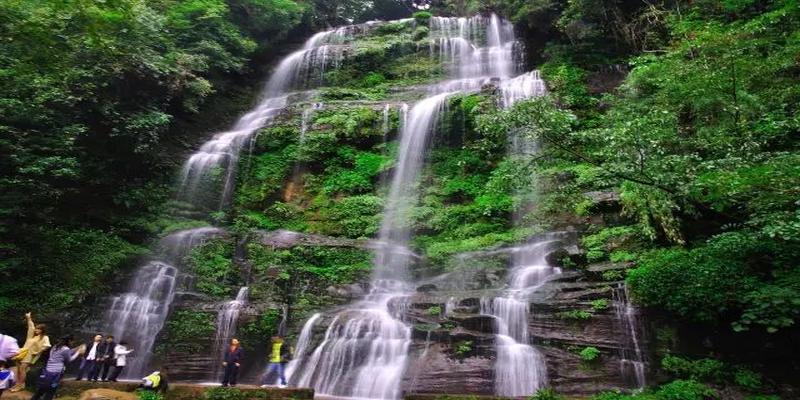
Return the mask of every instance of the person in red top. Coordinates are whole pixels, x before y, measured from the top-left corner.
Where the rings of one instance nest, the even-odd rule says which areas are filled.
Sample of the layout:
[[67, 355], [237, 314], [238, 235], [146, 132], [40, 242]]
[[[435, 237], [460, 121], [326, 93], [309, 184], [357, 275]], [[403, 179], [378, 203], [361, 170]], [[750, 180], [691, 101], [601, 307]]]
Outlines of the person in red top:
[[222, 387], [232, 386], [236, 386], [239, 369], [244, 356], [238, 339], [235, 338], [231, 340], [230, 346], [225, 350], [223, 365], [225, 367], [224, 376], [222, 383]]

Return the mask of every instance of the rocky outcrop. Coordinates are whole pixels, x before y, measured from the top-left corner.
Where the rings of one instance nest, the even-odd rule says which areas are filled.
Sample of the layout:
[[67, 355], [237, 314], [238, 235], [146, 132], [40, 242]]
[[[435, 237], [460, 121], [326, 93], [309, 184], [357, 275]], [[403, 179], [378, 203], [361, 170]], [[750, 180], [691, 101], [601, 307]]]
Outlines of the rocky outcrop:
[[[580, 396], [605, 390], [629, 387], [621, 373], [619, 356], [625, 343], [620, 331], [621, 327], [613, 306], [613, 288], [621, 282], [602, 282], [597, 271], [567, 270], [537, 289], [530, 297], [529, 330], [532, 342], [545, 357], [549, 384], [562, 394]], [[404, 305], [404, 319], [415, 326], [409, 366], [403, 390], [413, 397], [413, 393], [466, 393], [492, 395], [494, 388], [495, 336], [496, 328], [492, 317], [481, 313], [480, 306], [481, 298], [494, 298], [498, 292], [490, 288], [464, 292], [436, 290], [427, 286], [425, 291], [416, 293]], [[587, 347], [599, 349], [600, 357], [591, 361], [584, 361], [578, 353]], [[602, 270], [627, 267], [624, 265], [594, 265], [595, 269]]]
[[299, 246], [340, 247], [369, 248], [371, 242], [364, 240], [359, 240], [296, 232], [285, 230], [279, 230], [275, 231], [258, 231], [252, 239], [253, 241], [272, 248], [283, 249]]

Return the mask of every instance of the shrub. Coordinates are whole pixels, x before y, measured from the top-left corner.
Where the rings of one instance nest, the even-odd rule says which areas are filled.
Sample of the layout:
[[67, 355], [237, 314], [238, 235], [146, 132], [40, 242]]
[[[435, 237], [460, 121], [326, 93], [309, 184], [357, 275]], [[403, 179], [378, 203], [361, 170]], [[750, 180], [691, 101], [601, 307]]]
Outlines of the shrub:
[[591, 306], [593, 311], [597, 312], [599, 311], [603, 311], [609, 308], [610, 303], [608, 299], [596, 299], [591, 302]]
[[759, 390], [762, 386], [762, 379], [761, 374], [746, 368], [740, 367], [734, 370], [733, 375], [733, 382], [737, 385], [746, 389], [753, 390]]
[[596, 347], [588, 346], [581, 350], [579, 354], [583, 362], [591, 362], [596, 360], [600, 357], [601, 353]]
[[442, 307], [437, 305], [435, 306], [430, 307], [424, 312], [428, 315], [432, 316], [436, 316], [441, 315], [442, 311]]
[[[732, 325], [735, 330], [745, 330], [753, 326], [762, 326], [769, 332], [791, 326], [800, 312], [800, 298], [797, 273], [792, 260], [800, 251], [792, 245], [779, 245], [774, 239], [765, 239], [747, 232], [728, 232], [714, 237], [704, 244], [691, 249], [673, 248], [649, 252], [640, 259], [639, 267], [629, 271], [627, 281], [635, 300], [647, 306], [657, 306], [685, 318], [702, 322], [713, 322], [718, 320], [723, 313], [738, 313], [741, 319]], [[763, 281], [764, 271], [771, 271], [770, 275], [777, 278], [770, 282]]]
[[587, 248], [587, 260], [590, 262], [602, 261], [608, 257], [609, 252], [613, 251], [624, 245], [629, 245], [637, 240], [638, 236], [636, 229], [632, 226], [617, 226], [619, 227], [605, 228], [594, 234], [585, 236], [582, 240], [582, 244]]
[[461, 341], [456, 343], [454, 347], [454, 352], [457, 358], [465, 358], [472, 350], [472, 341]]
[[161, 393], [153, 391], [147, 390], [141, 390], [136, 392], [137, 395], [139, 400], [164, 400], [164, 396]]
[[422, 25], [429, 25], [430, 19], [432, 18], [432, 14], [430, 12], [424, 11], [417, 11], [419, 12], [415, 12], [412, 16], [417, 23], [417, 24]]
[[422, 40], [428, 36], [430, 32], [429, 28], [422, 26], [420, 26], [415, 29], [413, 33], [413, 40], [418, 41]]
[[554, 389], [550, 388], [542, 388], [537, 391], [533, 396], [529, 397], [529, 400], [561, 400], [565, 398], [557, 393]]
[[376, 86], [386, 82], [386, 78], [383, 74], [376, 72], [368, 72], [362, 80], [362, 86], [367, 88]]
[[557, 319], [558, 318], [572, 320], [584, 321], [592, 318], [593, 314], [587, 311], [581, 310], [572, 310], [570, 311], [560, 312], [556, 314]]
[[676, 380], [660, 387], [655, 396], [660, 400], [696, 400], [717, 399], [718, 397], [712, 389], [705, 385], [693, 380]]
[[208, 400], [245, 400], [247, 397], [244, 392], [236, 388], [215, 387], [208, 390], [203, 394], [203, 399]]
[[720, 383], [724, 381], [725, 375], [725, 367], [724, 363], [718, 360], [705, 358], [696, 360], [691, 360], [671, 355], [666, 355], [662, 360], [661, 365], [664, 370], [679, 378]]

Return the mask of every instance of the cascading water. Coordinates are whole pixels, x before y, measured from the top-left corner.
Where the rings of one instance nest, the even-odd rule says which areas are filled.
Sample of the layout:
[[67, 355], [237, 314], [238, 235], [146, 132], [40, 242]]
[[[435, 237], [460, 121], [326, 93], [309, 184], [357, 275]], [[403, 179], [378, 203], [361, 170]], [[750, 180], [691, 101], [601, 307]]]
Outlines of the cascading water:
[[221, 379], [223, 371], [222, 364], [224, 358], [224, 353], [229, 342], [235, 335], [241, 309], [246, 305], [249, 292], [249, 287], [241, 287], [235, 299], [225, 304], [219, 311], [216, 320], [216, 331], [214, 341], [214, 353], [216, 357], [212, 379]]
[[[521, 88], [502, 84], [511, 78], [516, 69], [513, 50], [516, 44], [511, 25], [494, 15], [489, 18], [433, 18], [431, 22], [431, 56], [437, 56], [450, 65], [453, 79], [429, 86], [430, 96], [417, 102], [408, 110], [401, 113], [401, 131], [399, 148], [379, 235], [370, 294], [335, 315], [322, 341], [311, 355], [298, 362], [292, 370], [290, 385], [312, 387], [321, 395], [390, 399], [400, 397], [400, 383], [405, 372], [411, 335], [410, 328], [399, 319], [405, 298], [410, 295], [408, 271], [412, 254], [407, 248], [412, 233], [407, 226], [408, 212], [418, 199], [417, 183], [431, 135], [435, 132], [440, 115], [446, 110], [448, 98], [456, 93], [477, 90], [494, 79], [498, 79], [504, 105], [540, 92], [533, 87], [541, 83], [521, 76], [516, 83], [532, 86]], [[317, 321], [314, 317], [302, 328], [305, 333]], [[383, 117], [388, 121], [388, 107]], [[534, 350], [526, 344], [529, 354]]]
[[124, 371], [123, 378], [140, 378], [148, 366], [154, 342], [166, 319], [176, 291], [179, 272], [175, 265], [180, 265], [183, 257], [193, 248], [209, 238], [223, 233], [221, 229], [206, 227], [178, 232], [167, 236], [160, 241], [161, 260], [153, 260], [146, 263], [137, 270], [131, 281], [127, 292], [113, 298], [104, 318], [104, 324], [109, 332], [119, 340], [126, 340], [135, 351]]
[[442, 93], [422, 100], [411, 108], [401, 130], [400, 145], [397, 164], [394, 170], [389, 194], [379, 235], [381, 245], [377, 248], [370, 295], [337, 314], [327, 331], [323, 341], [304, 364], [300, 376], [290, 375], [290, 383], [299, 386], [310, 386], [322, 394], [339, 396], [390, 399], [400, 397], [399, 387], [405, 370], [411, 338], [411, 328], [396, 318], [403, 299], [411, 293], [408, 286], [408, 268], [414, 253], [397, 250], [406, 248], [411, 233], [403, 224], [408, 208], [416, 202], [416, 182], [419, 176], [426, 147], [449, 93]]
[[[330, 48], [335, 42], [341, 44], [352, 30], [368, 30], [372, 24], [365, 24], [356, 28], [340, 29], [322, 32], [309, 39], [302, 48], [286, 57], [276, 68], [266, 85], [260, 102], [250, 111], [242, 116], [229, 131], [216, 134], [184, 163], [178, 187], [178, 197], [198, 207], [208, 207], [210, 203], [222, 208], [228, 203], [232, 194], [237, 163], [243, 147], [252, 142], [254, 132], [267, 124], [287, 106], [288, 89], [307, 86], [312, 71], [321, 71], [334, 60], [337, 53]], [[138, 269], [130, 285], [129, 291], [114, 298], [104, 320], [104, 324], [115, 337], [128, 342], [136, 350], [122, 376], [140, 378], [149, 364], [154, 340], [163, 326], [174, 298], [180, 272], [178, 268], [189, 251], [207, 238], [222, 233], [220, 229], [209, 227], [184, 231], [167, 236], [160, 242], [161, 260], [149, 261]], [[236, 300], [229, 303], [218, 318], [218, 341], [230, 335], [247, 291], [243, 288]]]
[[300, 364], [301, 366], [307, 359], [313, 335], [313, 330], [319, 320], [323, 315], [319, 313], [316, 313], [308, 320], [301, 331], [296, 344], [294, 353], [294, 357], [289, 363], [286, 370], [286, 374], [288, 377], [292, 377]]
[[645, 356], [642, 345], [639, 325], [638, 312], [629, 300], [627, 288], [625, 284], [621, 283], [612, 291], [613, 301], [613, 305], [620, 335], [623, 340], [620, 347], [620, 372], [622, 377], [626, 384], [638, 389], [644, 388], [646, 383], [645, 373], [646, 365]]
[[544, 357], [536, 348], [530, 345], [530, 337], [528, 331], [529, 306], [528, 299], [533, 292], [553, 275], [560, 273], [559, 269], [548, 266], [545, 257], [553, 241], [550, 236], [539, 241], [514, 249], [512, 260], [513, 262], [509, 280], [509, 288], [505, 296], [492, 299], [483, 299], [481, 305], [482, 313], [496, 317], [497, 334], [496, 339], [497, 357], [495, 363], [495, 393], [502, 396], [516, 397], [531, 395], [547, 383], [547, 372]]
[[[344, 57], [347, 46], [343, 44], [347, 35], [358, 29], [365, 30], [369, 28], [371, 23], [348, 29], [341, 28], [318, 33], [307, 40], [303, 47], [284, 58], [276, 67], [266, 85], [260, 102], [255, 108], [241, 117], [229, 131], [216, 134], [185, 162], [182, 170], [179, 191], [179, 197], [196, 205], [205, 205], [215, 199], [219, 208], [228, 204], [233, 193], [237, 163], [243, 147], [252, 141], [255, 132], [270, 122], [287, 106], [289, 89], [302, 88], [321, 83], [326, 69], [332, 65], [337, 67], [339, 61]], [[221, 176], [221, 182], [213, 182], [216, 176]]]

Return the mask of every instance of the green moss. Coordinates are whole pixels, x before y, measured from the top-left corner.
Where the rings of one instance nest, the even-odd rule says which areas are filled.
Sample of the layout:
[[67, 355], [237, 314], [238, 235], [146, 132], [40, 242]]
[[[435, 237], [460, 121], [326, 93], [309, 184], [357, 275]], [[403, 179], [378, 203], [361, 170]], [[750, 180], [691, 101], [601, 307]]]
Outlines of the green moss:
[[193, 250], [188, 257], [188, 265], [196, 276], [196, 288], [198, 292], [219, 298], [227, 298], [232, 295], [234, 288], [241, 286], [241, 278], [232, 260], [234, 245], [229, 239], [217, 238], [208, 241]]
[[582, 310], [569, 310], [571, 311], [560, 312], [556, 314], [556, 318], [579, 321], [585, 321], [591, 319], [594, 315], [590, 312]]
[[438, 316], [442, 314], [442, 310], [441, 306], [436, 305], [438, 306], [432, 306], [425, 310], [425, 314], [432, 316]]
[[213, 336], [216, 329], [215, 322], [215, 316], [211, 314], [198, 311], [180, 310], [173, 313], [166, 323], [163, 335], [164, 339], [157, 342], [156, 351], [162, 354], [169, 352], [179, 352], [198, 353], [207, 348], [209, 338]]

